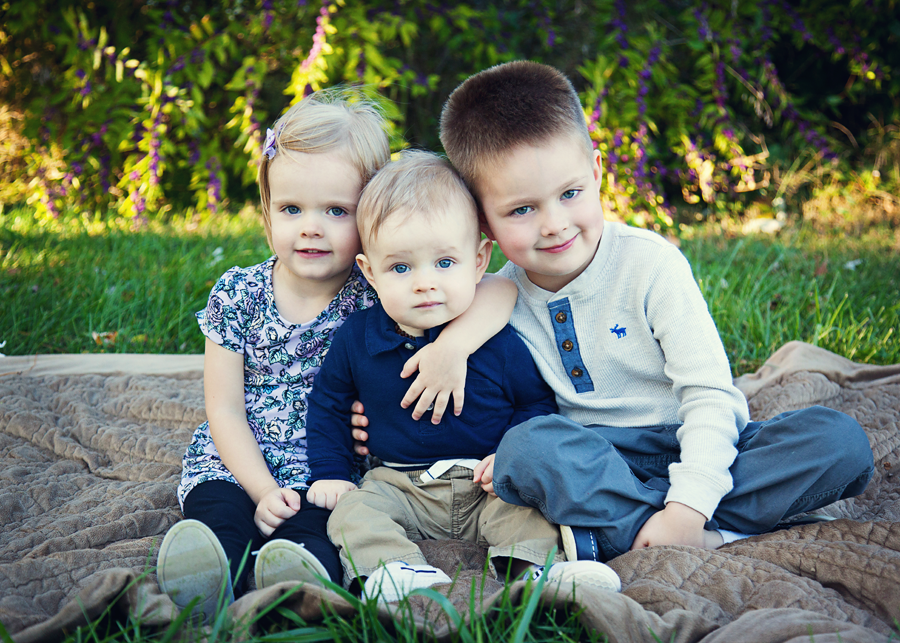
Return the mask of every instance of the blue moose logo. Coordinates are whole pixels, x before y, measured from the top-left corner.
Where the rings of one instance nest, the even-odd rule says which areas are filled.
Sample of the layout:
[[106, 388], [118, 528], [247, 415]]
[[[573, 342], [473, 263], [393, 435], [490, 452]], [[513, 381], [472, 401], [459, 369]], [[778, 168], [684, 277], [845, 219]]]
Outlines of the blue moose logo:
[[621, 326], [621, 329], [617, 323], [613, 328], [609, 329], [611, 333], [615, 334], [617, 339], [620, 339], [626, 336], [626, 328]]

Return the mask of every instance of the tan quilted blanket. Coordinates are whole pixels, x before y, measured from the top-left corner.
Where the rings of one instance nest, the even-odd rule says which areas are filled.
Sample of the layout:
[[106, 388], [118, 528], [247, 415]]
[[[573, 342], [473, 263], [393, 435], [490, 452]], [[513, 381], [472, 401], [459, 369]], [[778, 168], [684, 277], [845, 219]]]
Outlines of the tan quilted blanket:
[[[152, 570], [160, 537], [180, 516], [174, 492], [180, 471], [181, 456], [193, 429], [203, 420], [202, 356], [79, 355], [0, 358], [0, 621], [18, 642], [52, 641], [114, 604], [113, 614], [137, 613], [149, 624], [166, 624], [173, 616], [171, 601], [157, 591]], [[764, 419], [783, 411], [821, 403], [854, 416], [866, 428], [875, 453], [877, 472], [864, 496], [832, 505], [824, 511], [839, 520], [794, 528], [752, 538], [712, 552], [685, 547], [662, 547], [626, 554], [611, 563], [624, 581], [621, 595], [580, 590], [574, 595], [586, 624], [616, 641], [674, 641], [733, 642], [840, 641], [884, 641], [896, 632], [900, 609], [900, 470], [897, 448], [900, 438], [900, 366], [862, 366], [806, 344], [792, 342], [776, 352], [759, 372], [736, 380], [748, 397], [753, 419]], [[469, 579], [480, 576], [484, 553], [466, 544], [437, 540], [422, 546], [431, 561], [451, 573], [463, 568], [449, 599], [464, 613], [469, 603]], [[309, 620], [319, 619], [323, 600], [330, 602], [338, 613], [349, 613], [351, 607], [326, 590], [305, 587], [288, 598], [287, 605]], [[253, 614], [285, 592], [284, 585], [247, 594], [230, 609], [236, 617]], [[422, 626], [437, 614], [435, 605], [418, 596], [412, 602]], [[492, 604], [501, 585], [489, 578], [480, 609]], [[545, 590], [547, 603], [571, 600], [570, 596], [553, 597]], [[438, 638], [448, 638], [447, 625], [438, 621]], [[513, 587], [513, 598], [521, 597], [522, 587]]]

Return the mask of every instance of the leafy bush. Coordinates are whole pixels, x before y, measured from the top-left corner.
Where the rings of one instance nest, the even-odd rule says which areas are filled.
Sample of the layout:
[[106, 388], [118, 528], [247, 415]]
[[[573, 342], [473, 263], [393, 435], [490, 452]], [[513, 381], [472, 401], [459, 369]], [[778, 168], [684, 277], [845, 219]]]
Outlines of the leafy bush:
[[525, 57], [555, 65], [567, 73], [581, 93], [592, 136], [605, 156], [608, 172], [603, 195], [607, 207], [633, 223], [663, 228], [673, 224], [674, 203], [698, 204], [700, 215], [726, 211], [742, 194], [766, 189], [778, 168], [789, 168], [799, 159], [828, 167], [857, 161], [854, 152], [900, 121], [900, 80], [891, 73], [899, 64], [897, 0], [711, 0], [700, 3], [654, 0], [524, 0], [449, 2], [242, 0], [179, 2], [172, 0], [94, 0], [86, 5], [72, 0], [37, 0], [3, 4], [0, 32], [0, 124], [0, 202], [28, 201], [44, 216], [57, 216], [62, 209], [104, 214], [111, 209], [138, 219], [174, 209], [217, 212], [227, 200], [255, 199], [254, 178], [265, 128], [290, 104], [312, 90], [339, 83], [360, 84], [385, 104], [395, 149], [411, 144], [438, 149], [437, 118], [448, 93], [469, 74], [503, 61]]

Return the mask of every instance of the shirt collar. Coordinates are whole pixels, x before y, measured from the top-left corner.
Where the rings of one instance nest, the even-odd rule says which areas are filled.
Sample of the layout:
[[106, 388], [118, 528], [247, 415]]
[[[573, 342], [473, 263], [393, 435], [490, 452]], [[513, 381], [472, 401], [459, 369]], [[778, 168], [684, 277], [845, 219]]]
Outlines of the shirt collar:
[[434, 341], [446, 324], [425, 330], [424, 336], [411, 339], [399, 335], [395, 330], [395, 321], [387, 315], [381, 303], [377, 303], [372, 309], [366, 320], [365, 334], [366, 346], [370, 356], [385, 352], [395, 350], [407, 344], [413, 344], [416, 350]]

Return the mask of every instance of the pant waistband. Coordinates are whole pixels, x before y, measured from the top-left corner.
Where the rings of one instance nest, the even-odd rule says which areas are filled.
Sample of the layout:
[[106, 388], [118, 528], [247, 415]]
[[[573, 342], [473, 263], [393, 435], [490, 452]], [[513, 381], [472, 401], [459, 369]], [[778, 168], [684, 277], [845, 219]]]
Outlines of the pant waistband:
[[429, 465], [427, 464], [405, 464], [386, 462], [382, 462], [383, 465], [393, 468], [408, 474], [411, 479], [418, 478], [420, 482], [426, 483], [437, 479], [455, 467], [470, 471], [474, 469], [479, 464], [480, 460], [474, 459], [459, 458], [454, 459], [441, 460]]

